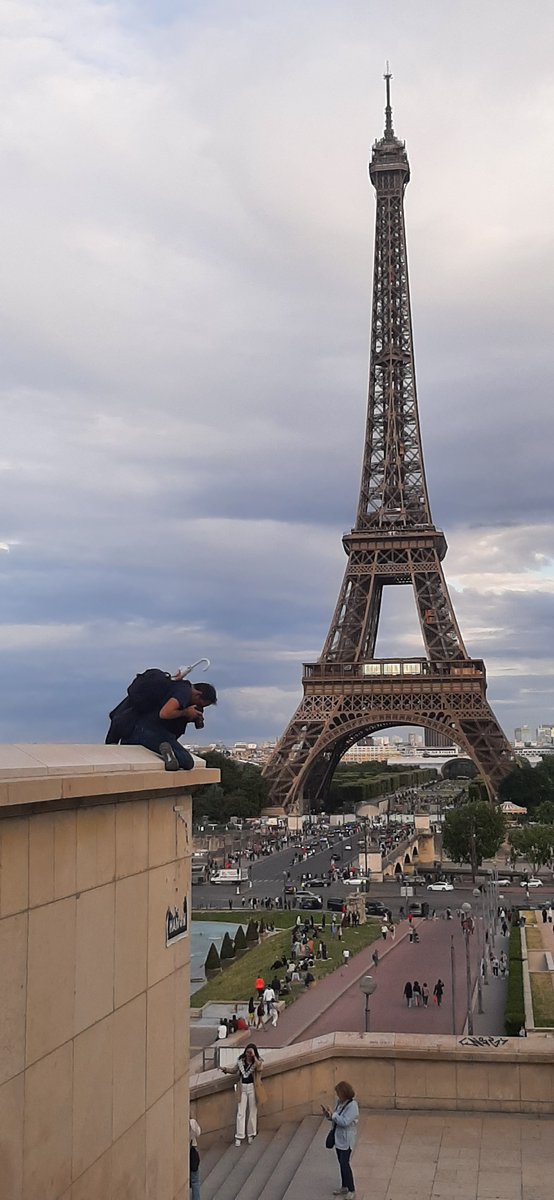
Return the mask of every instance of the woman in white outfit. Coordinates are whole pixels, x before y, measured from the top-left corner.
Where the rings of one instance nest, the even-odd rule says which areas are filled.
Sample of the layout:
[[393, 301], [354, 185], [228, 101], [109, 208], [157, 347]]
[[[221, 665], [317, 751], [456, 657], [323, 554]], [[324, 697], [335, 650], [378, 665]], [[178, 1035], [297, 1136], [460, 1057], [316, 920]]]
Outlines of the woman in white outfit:
[[239, 1057], [235, 1066], [228, 1068], [220, 1068], [224, 1073], [238, 1075], [238, 1102], [236, 1124], [235, 1145], [240, 1146], [246, 1135], [249, 1144], [253, 1141], [257, 1133], [257, 1114], [256, 1087], [260, 1080], [263, 1062], [254, 1043], [249, 1043]]

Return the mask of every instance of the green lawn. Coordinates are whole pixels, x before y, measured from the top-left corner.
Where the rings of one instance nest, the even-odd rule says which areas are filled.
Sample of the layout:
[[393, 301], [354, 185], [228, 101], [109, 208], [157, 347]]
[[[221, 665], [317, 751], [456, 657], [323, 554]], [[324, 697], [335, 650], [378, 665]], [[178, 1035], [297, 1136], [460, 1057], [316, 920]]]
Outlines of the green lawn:
[[530, 973], [530, 979], [535, 1027], [554, 1027], [554, 988], [551, 973]]
[[541, 932], [536, 923], [530, 925], [526, 924], [525, 929], [525, 936], [528, 950], [539, 950], [543, 949], [543, 945]]
[[[200, 1007], [210, 1001], [247, 1001], [255, 992], [254, 983], [259, 974], [267, 981], [272, 975], [271, 964], [286, 953], [290, 954], [291, 939], [290, 928], [296, 921], [296, 912], [277, 912], [262, 914], [281, 930], [263, 939], [243, 956], [206, 984], [191, 997], [191, 1007]], [[316, 960], [313, 973], [317, 980], [342, 965], [342, 951], [346, 948], [354, 955], [380, 937], [380, 920], [370, 920], [356, 928], [344, 928], [342, 941], [331, 938], [330, 923], [331, 914], [327, 914], [327, 925], [322, 935], [327, 947], [329, 958], [325, 961]], [[193, 913], [193, 920], [215, 920], [228, 921], [239, 916], [228, 911], [220, 913], [210, 911]], [[292, 1002], [303, 990], [302, 985], [293, 985], [292, 995], [284, 997], [286, 1003]], [[303, 912], [302, 917], [313, 915], [314, 919], [323, 914]], [[246, 930], [247, 918], [240, 922]], [[261, 914], [249, 913], [258, 920]], [[319, 938], [315, 934], [314, 941], [316, 945]]]

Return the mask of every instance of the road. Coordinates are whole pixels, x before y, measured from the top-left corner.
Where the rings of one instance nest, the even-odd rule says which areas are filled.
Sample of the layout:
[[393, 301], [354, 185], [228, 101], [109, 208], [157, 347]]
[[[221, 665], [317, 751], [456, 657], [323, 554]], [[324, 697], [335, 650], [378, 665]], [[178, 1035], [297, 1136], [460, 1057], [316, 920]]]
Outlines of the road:
[[[242, 883], [239, 897], [235, 886], [203, 884], [194, 886], [193, 903], [195, 908], [226, 908], [232, 902], [233, 910], [247, 908], [252, 897], [260, 901], [267, 897], [275, 902], [282, 899], [287, 872], [290, 871], [292, 881], [300, 885], [302, 873], [309, 871], [313, 875], [327, 875], [333, 854], [340, 853], [339, 869], [348, 866], [359, 855], [358, 836], [354, 835], [351, 841], [336, 838], [330, 848], [317, 853], [300, 863], [292, 864], [295, 848], [290, 848], [260, 859], [249, 865], [252, 887], [247, 883]], [[428, 900], [431, 909], [440, 914], [448, 908], [456, 908], [471, 898], [471, 882], [469, 878], [452, 892], [429, 892], [423, 884], [414, 886], [414, 900]], [[410, 902], [400, 895], [400, 886], [395, 879], [380, 884], [372, 883], [368, 894], [370, 899], [379, 899], [398, 917], [400, 907]], [[331, 886], [313, 890], [322, 896], [324, 908], [329, 897], [345, 897], [356, 889], [340, 880]], [[500, 889], [508, 907], [525, 899], [525, 890], [517, 885]], [[554, 900], [554, 886], [547, 885], [530, 893], [532, 903]]]

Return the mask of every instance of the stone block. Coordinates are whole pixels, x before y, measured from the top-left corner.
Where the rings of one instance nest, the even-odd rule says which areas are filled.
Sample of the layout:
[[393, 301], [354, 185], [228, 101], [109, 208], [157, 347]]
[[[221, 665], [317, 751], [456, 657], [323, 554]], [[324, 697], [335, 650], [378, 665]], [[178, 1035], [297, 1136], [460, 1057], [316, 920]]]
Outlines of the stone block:
[[111, 1200], [112, 1192], [112, 1161], [111, 1150], [108, 1150], [88, 1168], [81, 1175], [73, 1184], [69, 1194], [70, 1200]]
[[146, 1103], [148, 1108], [174, 1083], [175, 1011], [175, 988], [174, 977], [172, 974], [147, 990], [147, 1059], [146, 1082]]
[[116, 1011], [113, 1017], [113, 1138], [117, 1139], [139, 1120], [145, 1110], [146, 1043], [146, 995], [143, 993]]
[[173, 1150], [174, 1128], [173, 1089], [169, 1089], [146, 1113], [146, 1200], [174, 1200], [173, 1182], [174, 1178], [174, 1155]]
[[139, 873], [147, 869], [148, 863], [148, 800], [129, 803], [121, 802], [116, 805], [116, 878], [121, 878]]
[[144, 1200], [145, 1196], [146, 1134], [146, 1118], [143, 1116], [124, 1134], [117, 1139], [112, 1148], [112, 1194], [109, 1200]]
[[189, 974], [187, 968], [181, 968], [174, 973], [174, 1053], [173, 1057], [174, 1065], [174, 1079], [178, 1080], [187, 1072], [189, 1060], [189, 1016], [190, 1006], [189, 983]]
[[185, 1186], [188, 1179], [189, 1161], [189, 1099], [188, 1078], [184, 1077], [175, 1085], [174, 1092], [174, 1191], [176, 1194], [180, 1188]]
[[0, 1175], [2, 1200], [21, 1200], [23, 1173], [23, 1136], [24, 1114], [24, 1076], [21, 1074], [0, 1086]]
[[54, 899], [60, 899], [73, 894], [76, 890], [76, 852], [77, 830], [77, 815], [75, 811], [65, 811], [53, 813], [54, 829]]
[[73, 1102], [73, 1177], [78, 1177], [109, 1148], [112, 1140], [113, 1070], [113, 1017], [109, 1016], [83, 1032], [74, 1041]]
[[36, 814], [29, 824], [29, 905], [33, 907], [51, 902], [54, 898], [54, 825], [53, 814], [48, 812], [44, 814]]
[[25, 1063], [26, 981], [27, 971], [27, 942], [28, 920], [27, 912], [0, 919], [0, 1085], [23, 1070]]
[[92, 806], [77, 810], [77, 889], [81, 891], [114, 881], [115, 875], [115, 808], [113, 804]]
[[27, 909], [29, 900], [29, 819], [10, 819], [0, 821], [0, 918]]
[[27, 1069], [25, 1077], [23, 1180], [22, 1200], [57, 1200], [69, 1186], [71, 1179], [72, 1102], [72, 1045], [68, 1042]]
[[26, 1063], [30, 1064], [64, 1043], [73, 1036], [75, 972], [75, 939], [76, 907], [75, 898], [68, 898], [31, 910], [29, 916], [26, 1032]]
[[114, 977], [114, 924], [115, 884], [110, 884], [79, 894], [76, 903], [76, 951], [74, 1032], [78, 1034], [113, 1010]]
[[148, 873], [144, 873], [118, 880], [115, 886], [115, 1002], [117, 1008], [145, 989], [147, 981], [147, 943]]
[[177, 839], [176, 827], [180, 817], [173, 811], [176, 800], [172, 797], [156, 797], [151, 797], [148, 803], [148, 857], [149, 867], [156, 867], [175, 860]]

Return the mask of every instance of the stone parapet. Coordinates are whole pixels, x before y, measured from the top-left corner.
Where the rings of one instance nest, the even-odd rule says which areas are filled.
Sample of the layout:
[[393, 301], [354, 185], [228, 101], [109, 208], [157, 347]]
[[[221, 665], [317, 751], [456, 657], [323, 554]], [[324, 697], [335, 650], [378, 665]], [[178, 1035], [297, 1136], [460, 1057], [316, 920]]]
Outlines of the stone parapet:
[[[268, 1100], [261, 1111], [262, 1126], [272, 1127], [319, 1112], [321, 1103], [328, 1103], [338, 1080], [345, 1079], [353, 1085], [360, 1106], [367, 1109], [447, 1110], [552, 1114], [554, 1109], [553, 1039], [431, 1037], [423, 1035], [337, 1033], [270, 1052], [263, 1073]], [[191, 1077], [191, 1108], [207, 1137], [232, 1136], [236, 1100], [227, 1078], [215, 1070]]]

